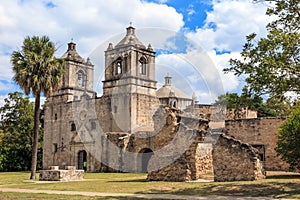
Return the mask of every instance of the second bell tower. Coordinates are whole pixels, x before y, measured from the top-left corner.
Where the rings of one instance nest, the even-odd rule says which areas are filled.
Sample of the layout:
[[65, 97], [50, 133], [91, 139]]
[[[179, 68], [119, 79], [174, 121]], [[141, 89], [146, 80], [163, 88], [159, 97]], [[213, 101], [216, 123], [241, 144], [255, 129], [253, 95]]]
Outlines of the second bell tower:
[[126, 35], [115, 47], [110, 43], [105, 53], [105, 79], [103, 82], [103, 96], [110, 97], [111, 109], [112, 113], [121, 130], [132, 133], [138, 131], [153, 131], [152, 114], [158, 106], [158, 100], [156, 96], [155, 65], [155, 53], [149, 43], [147, 48], [139, 41], [135, 34], [135, 28], [130, 25], [127, 29]]

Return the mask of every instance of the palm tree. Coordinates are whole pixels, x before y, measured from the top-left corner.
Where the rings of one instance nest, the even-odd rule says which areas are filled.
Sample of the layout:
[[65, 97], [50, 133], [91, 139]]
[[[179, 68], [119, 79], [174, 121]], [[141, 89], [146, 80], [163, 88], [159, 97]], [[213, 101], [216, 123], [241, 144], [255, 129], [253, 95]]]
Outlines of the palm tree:
[[29, 37], [29, 36], [24, 39], [22, 49], [17, 51], [14, 51], [11, 56], [11, 62], [13, 66], [14, 76], [13, 78], [15, 82], [19, 84], [24, 91], [27, 96], [32, 92], [33, 96], [35, 97], [34, 124], [34, 128], [32, 148], [32, 153], [31, 174], [30, 179], [35, 179], [36, 177], [37, 154], [38, 146], [39, 116], [40, 114], [40, 98], [42, 93], [47, 97], [57, 90], [61, 86], [64, 69], [63, 60], [55, 58], [54, 54], [56, 50], [54, 43], [50, 41], [49, 37], [45, 36], [40, 37], [38, 36]]

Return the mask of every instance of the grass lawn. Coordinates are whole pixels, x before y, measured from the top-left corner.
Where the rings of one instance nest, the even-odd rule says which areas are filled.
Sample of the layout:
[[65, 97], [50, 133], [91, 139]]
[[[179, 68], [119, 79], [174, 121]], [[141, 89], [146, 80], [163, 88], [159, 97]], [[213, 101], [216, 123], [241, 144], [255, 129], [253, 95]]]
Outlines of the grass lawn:
[[[122, 173], [85, 173], [85, 181], [63, 182], [47, 182], [29, 181], [30, 173], [26, 172], [9, 172], [7, 173], [0, 173], [0, 187], [19, 188], [25, 189], [50, 190], [82, 191], [93, 192], [122, 193], [146, 193], [169, 194], [204, 196], [212, 195], [231, 196], [244, 196], [261, 197], [284, 198], [289, 198], [300, 199], [300, 173], [268, 172], [268, 176], [266, 180], [254, 181], [224, 182], [168, 182], [146, 181], [146, 174]], [[33, 195], [21, 193], [0, 193], [0, 199], [86, 199], [107, 199], [109, 198], [74, 196], [51, 195], [41, 194], [34, 194], [34, 198], [27, 198], [26, 195], [29, 197]], [[109, 199], [136, 199], [134, 198], [118, 198], [114, 197]]]

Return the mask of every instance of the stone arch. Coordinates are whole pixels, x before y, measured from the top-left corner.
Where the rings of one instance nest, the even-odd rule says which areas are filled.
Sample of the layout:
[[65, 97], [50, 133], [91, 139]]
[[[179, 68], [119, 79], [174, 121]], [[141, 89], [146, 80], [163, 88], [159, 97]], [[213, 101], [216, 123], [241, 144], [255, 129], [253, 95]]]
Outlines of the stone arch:
[[149, 161], [153, 155], [155, 153], [149, 148], [145, 148], [141, 150], [140, 149], [139, 156], [140, 159], [139, 160], [140, 162], [138, 163], [139, 167], [137, 168], [139, 168], [141, 172], [148, 172], [148, 165]]
[[119, 57], [115, 60], [113, 61], [112, 66], [112, 74], [113, 76], [118, 75], [123, 73], [123, 59], [121, 56]]
[[139, 74], [146, 75], [147, 73], [147, 60], [145, 56], [141, 56], [139, 60], [139, 67], [138, 65], [139, 70]]
[[86, 79], [84, 71], [80, 69], [81, 70], [78, 70], [77, 74], [78, 86], [80, 87], [84, 87], [85, 77]]

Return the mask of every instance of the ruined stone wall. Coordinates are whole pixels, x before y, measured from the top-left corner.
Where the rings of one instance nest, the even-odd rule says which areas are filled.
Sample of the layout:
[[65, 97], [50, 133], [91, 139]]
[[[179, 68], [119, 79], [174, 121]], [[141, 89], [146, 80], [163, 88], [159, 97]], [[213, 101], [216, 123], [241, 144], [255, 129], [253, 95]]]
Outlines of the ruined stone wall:
[[197, 144], [195, 156], [196, 168], [196, 175], [195, 179], [197, 180], [197, 179], [201, 178], [201, 175], [209, 174], [213, 174], [212, 152], [213, 147], [212, 143], [206, 142], [202, 142]]
[[281, 159], [277, 154], [275, 150], [276, 146], [278, 129], [279, 125], [284, 122], [285, 118], [258, 118], [256, 119], [249, 119], [233, 120], [229, 120], [225, 122], [225, 133], [230, 136], [232, 136], [239, 140], [252, 145], [262, 146], [264, 147], [261, 151], [262, 157], [265, 163], [266, 170], [288, 170], [288, 164]]
[[175, 145], [174, 148], [178, 147], [178, 150], [172, 149], [167, 153], [155, 157], [155, 153], [151, 159], [149, 163], [149, 167], [150, 171], [148, 173], [147, 180], [174, 181], [188, 181], [195, 180], [199, 179], [202, 174], [212, 173], [211, 155], [204, 155], [204, 153], [201, 132], [195, 132], [192, 130], [185, 130], [184, 132], [178, 131], [177, 133], [178, 137], [183, 138], [190, 138], [193, 142], [187, 146], [188, 143], [183, 142], [183, 146]]
[[265, 173], [264, 169], [263, 164], [259, 159], [259, 157], [255, 149], [249, 145], [230, 137], [221, 134], [214, 137], [218, 137], [216, 144], [214, 146], [212, 153], [214, 173], [214, 181], [230, 181], [253, 180], [257, 180], [265, 178]]
[[247, 108], [242, 108], [238, 110], [232, 109], [227, 109], [226, 112], [226, 120], [242, 119], [246, 119], [257, 118], [257, 111], [251, 110]]
[[[171, 111], [167, 109], [167, 116], [165, 125], [160, 132], [159, 132], [152, 138], [156, 140], [156, 145], [153, 146], [156, 151], [154, 153], [149, 162], [148, 180], [178, 181], [186, 181], [197, 180], [203, 174], [208, 173], [212, 173], [211, 155], [211, 151], [206, 148], [207, 146], [203, 144], [204, 137], [208, 126], [208, 121], [199, 119], [185, 117]], [[166, 150], [162, 152], [159, 150], [161, 149]]]
[[225, 119], [228, 120], [240, 119], [244, 119], [257, 118], [257, 111], [248, 109], [249, 108], [242, 108], [239, 110], [229, 109], [225, 109], [225, 104], [224, 106], [220, 105], [215, 105], [195, 104], [197, 105], [189, 106], [186, 110], [185, 108], [185, 112], [187, 112], [195, 114], [199, 116], [199, 115], [208, 119], [215, 122], [222, 121]]

